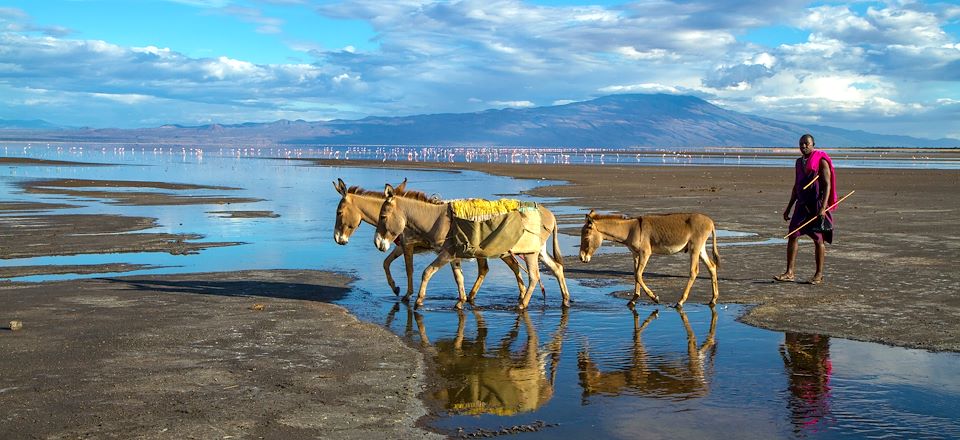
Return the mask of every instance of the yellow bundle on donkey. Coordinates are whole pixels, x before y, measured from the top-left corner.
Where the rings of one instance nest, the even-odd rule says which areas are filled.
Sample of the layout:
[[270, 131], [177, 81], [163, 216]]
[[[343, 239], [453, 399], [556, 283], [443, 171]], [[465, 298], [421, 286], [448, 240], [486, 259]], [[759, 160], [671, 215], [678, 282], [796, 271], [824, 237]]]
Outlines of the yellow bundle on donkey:
[[535, 203], [518, 201], [513, 199], [502, 199], [494, 201], [482, 199], [451, 200], [450, 205], [453, 217], [453, 224], [447, 239], [452, 240], [455, 256], [462, 258], [493, 257], [504, 255], [522, 239], [524, 231], [529, 230], [539, 241], [539, 232], [541, 225], [539, 213]]

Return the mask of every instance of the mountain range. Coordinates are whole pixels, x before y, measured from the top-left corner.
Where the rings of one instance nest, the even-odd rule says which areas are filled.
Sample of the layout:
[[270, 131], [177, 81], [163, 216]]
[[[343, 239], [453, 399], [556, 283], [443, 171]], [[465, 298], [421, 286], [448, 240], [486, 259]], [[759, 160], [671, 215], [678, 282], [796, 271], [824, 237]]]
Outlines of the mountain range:
[[620, 94], [563, 105], [518, 109], [501, 109], [467, 113], [453, 113], [324, 121], [282, 120], [268, 123], [216, 124], [196, 126], [168, 125], [151, 128], [124, 129], [64, 128], [42, 121], [0, 121], [0, 139], [24, 141], [132, 142], [149, 143], [260, 145], [266, 144], [321, 145], [415, 145], [476, 146], [581, 147], [613, 148], [642, 147], [697, 148], [716, 146], [769, 147], [793, 147], [802, 133], [814, 133], [818, 145], [826, 148], [863, 147], [960, 148], [960, 140], [947, 138], [933, 140], [906, 136], [884, 135], [819, 125], [797, 124], [726, 110], [694, 96], [659, 94]]

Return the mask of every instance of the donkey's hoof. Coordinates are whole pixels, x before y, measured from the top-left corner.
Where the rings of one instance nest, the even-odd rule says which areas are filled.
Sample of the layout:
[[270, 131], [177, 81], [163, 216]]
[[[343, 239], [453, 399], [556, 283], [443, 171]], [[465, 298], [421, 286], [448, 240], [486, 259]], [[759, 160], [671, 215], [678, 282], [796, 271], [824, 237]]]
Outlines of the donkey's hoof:
[[463, 308], [463, 301], [459, 301], [455, 304], [454, 308], [457, 310], [462, 310]]
[[683, 304], [678, 302], [678, 303], [671, 305], [670, 307], [674, 308], [679, 310], [683, 308]]
[[400, 288], [396, 286], [394, 286], [393, 285], [392, 290], [395, 295], [395, 296], [399, 296]]
[[403, 296], [401, 299], [401, 301], [405, 303], [409, 303], [410, 299], [410, 297], [408, 294], [407, 296]]
[[634, 300], [630, 300], [629, 302], [628, 300], [627, 307], [631, 310], [635, 308], [636, 303]]
[[569, 308], [570, 306], [571, 305], [569, 300], [565, 301], [563, 301], [562, 306], [564, 308]]

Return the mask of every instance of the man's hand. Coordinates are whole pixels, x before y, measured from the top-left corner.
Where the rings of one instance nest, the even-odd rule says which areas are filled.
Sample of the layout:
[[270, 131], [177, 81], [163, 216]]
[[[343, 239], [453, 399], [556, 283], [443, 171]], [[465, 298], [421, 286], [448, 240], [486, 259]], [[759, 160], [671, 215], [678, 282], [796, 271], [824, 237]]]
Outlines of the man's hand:
[[783, 212], [782, 216], [783, 216], [784, 221], [789, 221], [791, 217], [790, 216], [790, 207], [788, 206]]

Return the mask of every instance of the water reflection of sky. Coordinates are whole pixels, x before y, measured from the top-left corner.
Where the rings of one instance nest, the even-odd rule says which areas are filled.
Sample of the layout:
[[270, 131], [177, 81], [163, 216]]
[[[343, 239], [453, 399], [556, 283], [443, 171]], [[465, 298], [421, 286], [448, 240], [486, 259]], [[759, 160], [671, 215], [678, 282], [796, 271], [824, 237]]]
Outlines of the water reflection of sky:
[[[0, 265], [136, 263], [170, 266], [134, 273], [161, 273], [283, 268], [301, 268], [346, 271], [358, 276], [351, 295], [341, 303], [363, 319], [383, 325], [418, 347], [437, 363], [442, 385], [427, 392], [444, 410], [434, 427], [470, 432], [542, 421], [551, 426], [524, 437], [663, 438], [851, 438], [893, 436], [904, 438], [960, 438], [960, 422], [957, 418], [960, 364], [957, 354], [936, 354], [843, 340], [770, 332], [736, 323], [743, 308], [720, 305], [716, 310], [716, 324], [710, 344], [712, 310], [691, 303], [683, 314], [664, 307], [639, 332], [635, 331], [656, 309], [649, 305], [638, 307], [636, 318], [612, 292], [626, 286], [569, 282], [574, 305], [564, 318], [554, 277], [545, 275], [546, 300], [537, 292], [527, 315], [514, 312], [516, 286], [504, 265], [495, 261], [477, 300], [479, 308], [459, 314], [451, 309], [456, 297], [449, 269], [440, 271], [431, 283], [425, 308], [416, 313], [399, 304], [384, 282], [380, 264], [385, 255], [374, 249], [372, 227], [362, 225], [346, 247], [332, 241], [334, 213], [339, 197], [330, 184], [336, 179], [375, 190], [409, 177], [410, 187], [449, 198], [517, 194], [540, 183], [468, 172], [460, 173], [308, 166], [293, 160], [264, 160], [233, 154], [130, 153], [88, 149], [82, 154], [46, 149], [25, 154], [46, 159], [122, 163], [120, 167], [0, 166], [0, 200], [31, 200], [39, 197], [20, 193], [16, 182], [25, 179], [66, 178], [161, 181], [236, 187], [238, 191], [202, 191], [222, 195], [261, 198], [265, 201], [224, 206], [122, 206], [50, 196], [38, 198], [83, 205], [55, 213], [109, 213], [157, 218], [161, 232], [205, 234], [203, 241], [241, 241], [245, 245], [208, 249], [195, 256], [154, 253], [87, 255], [0, 260]], [[280, 218], [226, 219], [205, 211], [270, 210]], [[746, 242], [766, 240], [747, 231], [727, 231], [733, 239]], [[565, 257], [575, 257], [576, 237], [563, 237]], [[414, 257], [418, 274], [431, 258], [428, 254]], [[464, 264], [468, 283], [476, 275], [475, 263]], [[392, 268], [402, 286], [405, 280], [400, 262]], [[585, 209], [566, 207], [564, 213], [586, 213]], [[33, 280], [71, 278], [67, 276], [29, 277]], [[708, 285], [697, 284], [694, 292], [705, 293]]]

